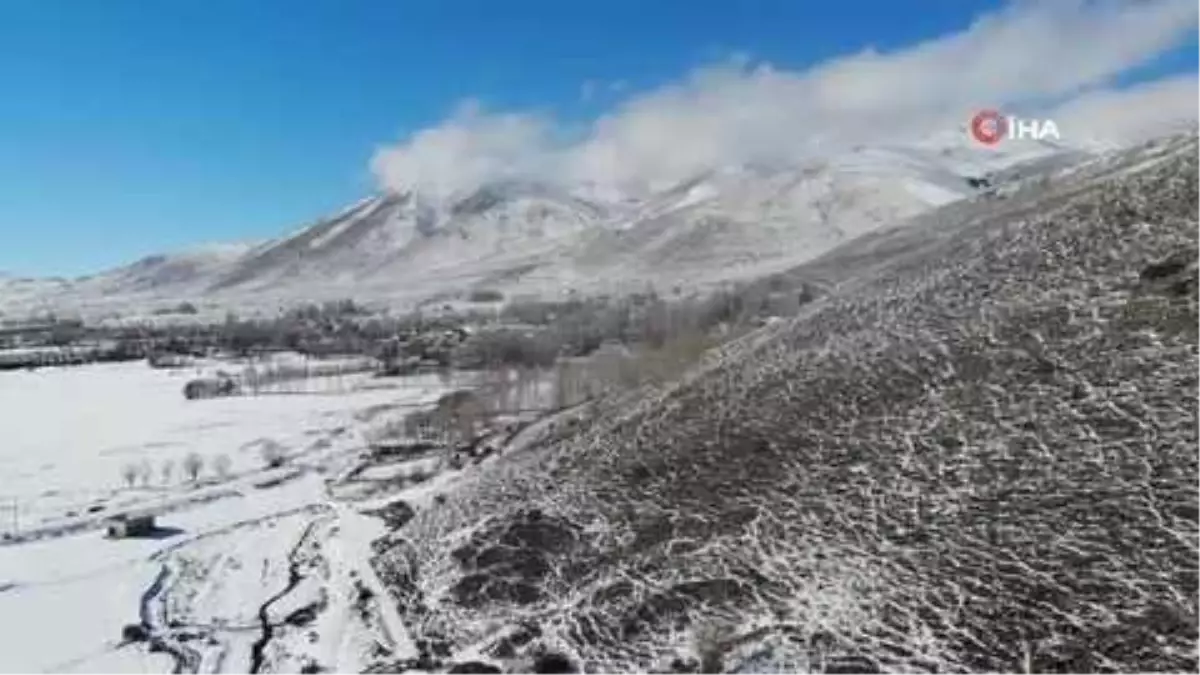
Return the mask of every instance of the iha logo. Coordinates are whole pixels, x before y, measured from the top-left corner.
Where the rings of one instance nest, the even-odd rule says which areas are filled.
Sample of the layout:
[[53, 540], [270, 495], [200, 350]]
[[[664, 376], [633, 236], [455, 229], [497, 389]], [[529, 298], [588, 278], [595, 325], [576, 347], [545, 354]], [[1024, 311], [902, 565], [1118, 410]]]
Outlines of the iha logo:
[[1011, 140], [1022, 139], [1043, 140], [1048, 139], [1059, 140], [1060, 136], [1057, 124], [1051, 119], [1037, 119], [1006, 116], [994, 110], [982, 110], [971, 119], [970, 134], [977, 142], [991, 147], [1006, 139]]

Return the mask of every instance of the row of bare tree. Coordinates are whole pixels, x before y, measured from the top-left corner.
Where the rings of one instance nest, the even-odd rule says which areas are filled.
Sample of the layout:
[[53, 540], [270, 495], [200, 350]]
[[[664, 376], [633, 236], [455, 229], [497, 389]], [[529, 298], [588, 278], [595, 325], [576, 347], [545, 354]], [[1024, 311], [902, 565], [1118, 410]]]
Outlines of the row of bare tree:
[[387, 425], [378, 433], [385, 437], [400, 433], [411, 439], [421, 439], [440, 445], [456, 447], [473, 443], [496, 416], [565, 409], [610, 394], [652, 384], [662, 384], [676, 379], [697, 362], [712, 347], [720, 343], [721, 338], [698, 333], [687, 333], [673, 337], [658, 346], [645, 345], [632, 349], [615, 344], [582, 358], [560, 358], [550, 367], [519, 366], [494, 368], [484, 371], [482, 382], [475, 388], [456, 391], [443, 397], [433, 408], [408, 414], [398, 425]]
[[[162, 487], [172, 484], [177, 470], [190, 482], [196, 483], [203, 473], [205, 462], [203, 456], [193, 452], [185, 456], [177, 465], [174, 459], [164, 460], [157, 471]], [[128, 463], [121, 467], [121, 477], [124, 484], [131, 488], [137, 486], [150, 487], [155, 477], [155, 468], [149, 459], [137, 463]], [[225, 475], [230, 471], [231, 461], [227, 455], [221, 455], [213, 459], [213, 466], [218, 475]]]
[[[186, 481], [196, 484], [204, 474], [206, 463], [205, 458], [198, 453], [192, 452], [183, 457], [178, 463], [172, 459], [166, 459], [159, 466], [157, 472], [160, 486], [166, 487], [173, 483], [177, 471]], [[156, 473], [153, 463], [149, 459], [136, 463], [128, 463], [121, 467], [121, 480], [129, 489], [137, 486], [150, 487], [154, 480]], [[277, 468], [286, 464], [287, 456], [283, 448], [273, 443], [262, 446], [261, 457], [266, 468]], [[218, 454], [209, 461], [213, 475], [220, 480], [226, 480], [232, 477], [232, 459], [226, 454]]]

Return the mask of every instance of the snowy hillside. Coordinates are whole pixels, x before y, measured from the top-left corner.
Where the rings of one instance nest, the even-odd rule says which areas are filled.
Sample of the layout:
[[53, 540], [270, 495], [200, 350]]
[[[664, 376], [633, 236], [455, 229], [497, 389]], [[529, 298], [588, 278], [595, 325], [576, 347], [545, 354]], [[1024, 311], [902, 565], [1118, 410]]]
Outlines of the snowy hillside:
[[1080, 166], [1048, 186], [1030, 185], [1006, 198], [955, 203], [907, 226], [873, 232], [795, 269], [796, 275], [829, 280], [836, 290], [793, 317], [728, 346], [676, 383], [596, 404], [584, 423], [500, 457], [488, 472], [458, 483], [438, 508], [423, 510], [389, 539], [377, 566], [420, 643], [435, 645], [448, 661], [478, 653], [516, 672], [542, 649], [567, 655], [581, 672], [1195, 672], [1197, 549], [1197, 277], [1197, 140], [1193, 134]]
[[413, 193], [377, 195], [290, 234], [262, 244], [210, 247], [180, 254], [155, 256], [91, 277], [61, 281], [0, 279], [0, 311], [17, 314], [50, 310], [80, 312], [90, 316], [134, 312], [186, 301], [211, 307], [270, 310], [300, 302], [348, 297], [400, 306], [478, 286], [519, 293], [559, 294], [567, 290], [621, 292], [625, 286], [691, 286], [752, 276], [802, 262], [855, 237], [978, 192], [969, 180], [1007, 168], [1054, 159], [1063, 164], [1077, 161], [1082, 154], [1043, 143], [1015, 143], [1001, 151], [973, 145], [963, 133], [947, 133], [905, 145], [867, 148], [788, 166], [753, 165], [716, 167], [668, 189], [638, 199], [616, 194], [599, 199], [582, 185], [576, 190], [524, 182], [498, 183], [438, 203]]

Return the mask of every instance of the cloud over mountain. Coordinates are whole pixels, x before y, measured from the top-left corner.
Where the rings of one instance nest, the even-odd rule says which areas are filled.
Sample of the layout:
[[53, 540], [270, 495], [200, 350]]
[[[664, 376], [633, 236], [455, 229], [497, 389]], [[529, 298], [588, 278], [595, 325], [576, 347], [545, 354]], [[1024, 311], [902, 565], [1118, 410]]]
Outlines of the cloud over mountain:
[[400, 145], [381, 149], [373, 159], [372, 168], [384, 186], [399, 191], [414, 190], [434, 198], [472, 189], [490, 181], [538, 173], [544, 169], [549, 153], [546, 143], [549, 121], [530, 114], [516, 113], [484, 113], [476, 101], [464, 102], [447, 120], [437, 126], [418, 131]]
[[486, 111], [471, 103], [444, 121], [378, 151], [371, 165], [382, 187], [393, 190], [415, 189], [434, 198], [457, 194], [498, 178], [528, 178], [637, 193], [665, 186], [711, 167], [734, 163], [784, 161], [855, 145], [957, 127], [980, 107], [1015, 107], [1026, 110], [1058, 109], [1090, 134], [1103, 134], [1105, 124], [1119, 125], [1125, 134], [1145, 124], [1195, 116], [1195, 98], [1188, 99], [1184, 79], [1123, 90], [1105, 90], [1115, 77], [1178, 45], [1194, 33], [1199, 16], [1193, 0], [1066, 0], [1059, 2], [1018, 2], [979, 18], [966, 29], [884, 54], [871, 48], [796, 71], [767, 64], [738, 61], [697, 69], [678, 83], [628, 96], [580, 137], [565, 143], [556, 121], [538, 113]]
[[1197, 101], [1200, 96], [1200, 86], [1195, 75], [1174, 76], [1123, 89], [1102, 89], [1086, 93], [1067, 102], [1053, 112], [1054, 118], [1070, 136], [1119, 144], [1137, 143], [1158, 135], [1197, 127]]

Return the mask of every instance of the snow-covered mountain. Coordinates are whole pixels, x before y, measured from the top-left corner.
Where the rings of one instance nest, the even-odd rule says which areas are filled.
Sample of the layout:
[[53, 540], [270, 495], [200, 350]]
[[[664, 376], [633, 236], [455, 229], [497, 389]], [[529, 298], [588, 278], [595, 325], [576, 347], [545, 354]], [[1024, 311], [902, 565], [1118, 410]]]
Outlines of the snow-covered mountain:
[[632, 286], [696, 286], [755, 275], [803, 262], [857, 236], [978, 193], [982, 175], [998, 175], [1014, 166], [1069, 165], [1087, 154], [1046, 143], [1013, 143], [998, 151], [973, 145], [960, 130], [904, 145], [867, 147], [795, 164], [718, 166], [639, 200], [618, 195], [599, 199], [583, 188], [524, 182], [497, 183], [436, 203], [417, 193], [375, 195], [285, 236], [260, 244], [207, 247], [179, 254], [151, 256], [127, 266], [76, 280], [22, 280], [0, 277], [0, 310], [10, 314], [51, 309], [95, 314], [144, 310], [185, 301], [226, 309], [272, 309], [301, 302], [347, 297], [399, 307], [475, 287], [544, 295], [569, 291], [619, 293]]
[[168, 255], [164, 254], [148, 256], [128, 266], [87, 279], [88, 284], [105, 293], [127, 293], [169, 288], [182, 290], [202, 291], [210, 281], [213, 275], [222, 273], [228, 266], [241, 258], [252, 248], [252, 244], [218, 244], [201, 247], [182, 253]]

